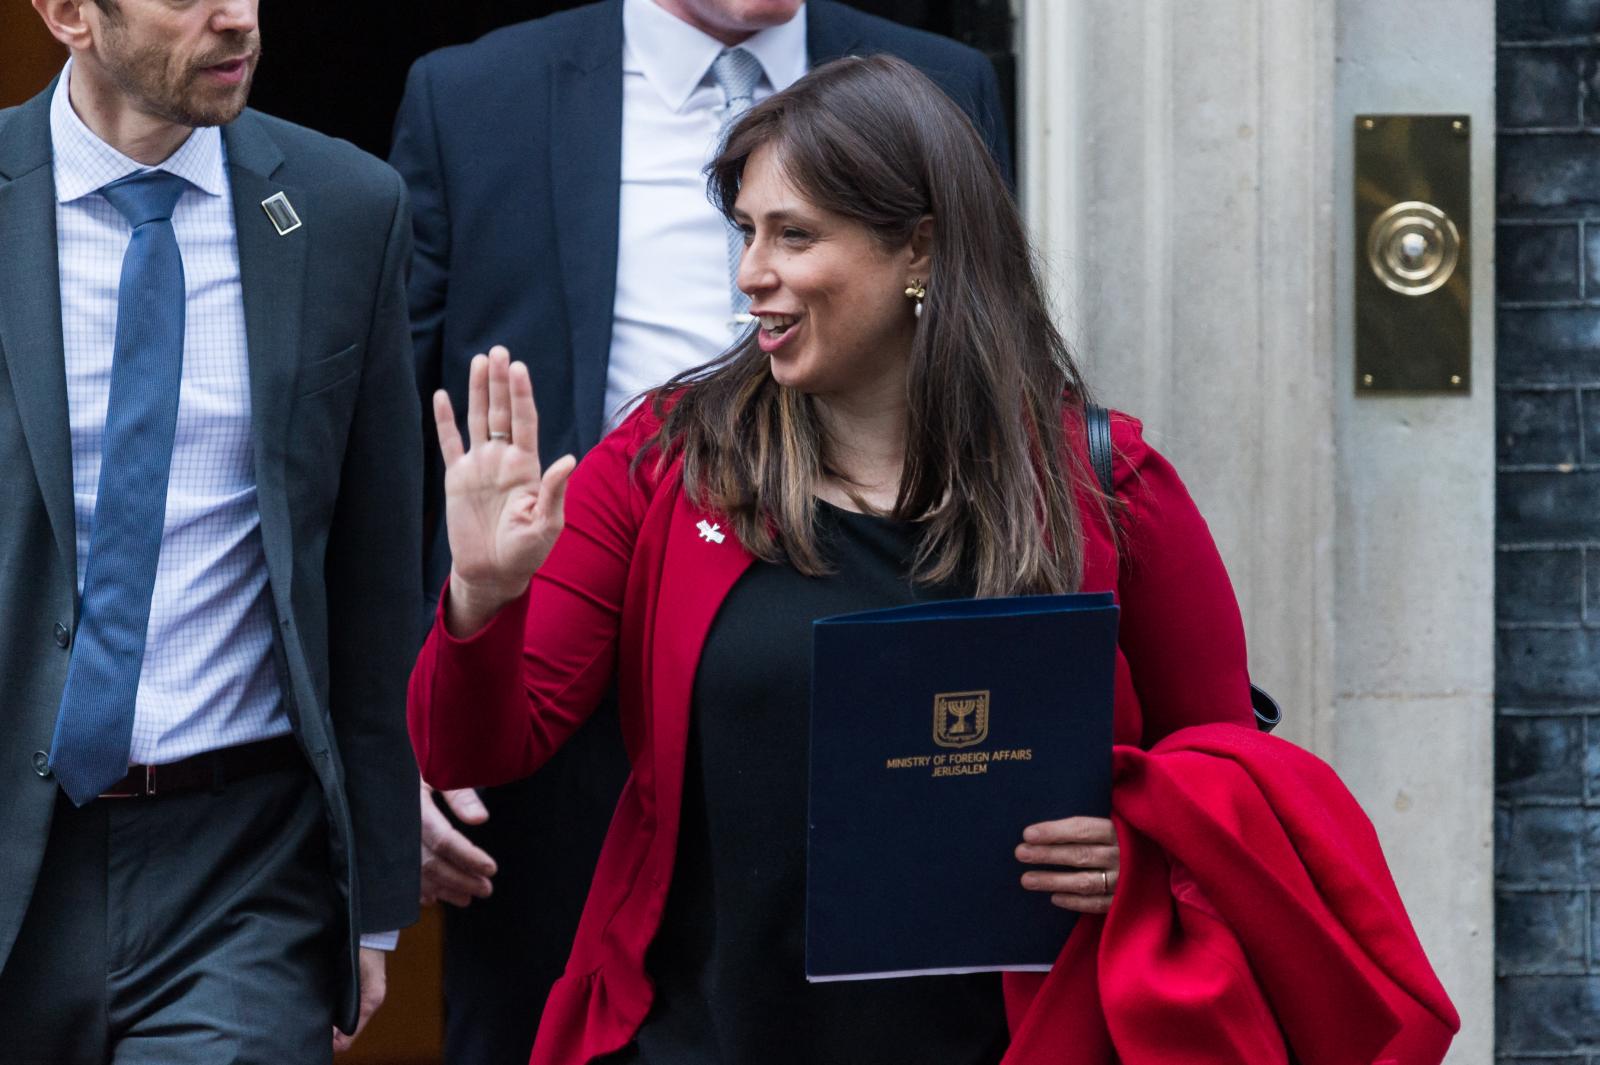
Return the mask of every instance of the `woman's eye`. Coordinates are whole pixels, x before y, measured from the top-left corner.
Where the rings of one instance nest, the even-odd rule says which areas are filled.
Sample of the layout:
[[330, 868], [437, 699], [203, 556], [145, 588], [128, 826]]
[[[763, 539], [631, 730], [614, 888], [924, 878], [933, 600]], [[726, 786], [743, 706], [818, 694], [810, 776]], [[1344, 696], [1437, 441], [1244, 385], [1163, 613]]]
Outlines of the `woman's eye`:
[[795, 242], [799, 242], [808, 239], [809, 235], [804, 231], [790, 227], [783, 230], [782, 235], [785, 240]]
[[741, 234], [743, 241], [746, 246], [750, 245], [753, 241], [754, 237], [754, 227], [747, 224], [737, 226]]

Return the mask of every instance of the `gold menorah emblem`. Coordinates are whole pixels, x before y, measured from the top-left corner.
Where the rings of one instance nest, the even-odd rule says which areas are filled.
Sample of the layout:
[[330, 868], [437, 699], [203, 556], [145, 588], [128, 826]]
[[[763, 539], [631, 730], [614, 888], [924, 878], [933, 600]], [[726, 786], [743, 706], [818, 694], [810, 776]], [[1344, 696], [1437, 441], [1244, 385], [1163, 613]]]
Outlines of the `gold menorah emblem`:
[[939, 746], [955, 748], [975, 745], [987, 738], [989, 729], [990, 691], [984, 690], [936, 694], [934, 700], [933, 740]]

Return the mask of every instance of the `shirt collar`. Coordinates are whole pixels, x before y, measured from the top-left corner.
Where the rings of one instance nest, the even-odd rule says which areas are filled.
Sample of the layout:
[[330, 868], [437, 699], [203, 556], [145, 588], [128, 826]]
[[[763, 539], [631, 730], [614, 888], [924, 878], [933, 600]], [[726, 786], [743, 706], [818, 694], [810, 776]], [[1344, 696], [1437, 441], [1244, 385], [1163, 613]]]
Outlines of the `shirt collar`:
[[53, 165], [57, 202], [65, 203], [81, 198], [124, 176], [153, 168], [177, 175], [209, 196], [224, 196], [227, 192], [221, 131], [218, 127], [198, 127], [172, 155], [152, 168], [133, 160], [102, 140], [84, 124], [71, 105], [68, 88], [74, 62], [69, 59], [56, 85], [51, 102], [50, 119], [53, 149]]
[[[624, 0], [623, 11], [626, 70], [641, 73], [671, 109], [680, 112], [693, 92], [707, 76], [712, 63], [726, 46], [658, 6], [653, 0]], [[793, 18], [781, 25], [761, 30], [739, 45], [756, 56], [773, 91], [785, 89], [804, 74], [808, 66], [805, 4], [801, 5]]]

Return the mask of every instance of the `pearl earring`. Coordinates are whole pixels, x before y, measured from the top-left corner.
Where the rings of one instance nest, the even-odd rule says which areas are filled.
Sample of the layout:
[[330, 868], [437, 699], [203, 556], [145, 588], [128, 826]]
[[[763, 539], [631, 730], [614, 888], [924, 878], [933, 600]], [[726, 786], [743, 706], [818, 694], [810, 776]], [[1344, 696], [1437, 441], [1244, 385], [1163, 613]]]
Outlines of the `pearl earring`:
[[914, 315], [920, 319], [923, 309], [923, 303], [927, 293], [926, 284], [920, 279], [912, 278], [904, 291], [906, 297], [914, 301]]

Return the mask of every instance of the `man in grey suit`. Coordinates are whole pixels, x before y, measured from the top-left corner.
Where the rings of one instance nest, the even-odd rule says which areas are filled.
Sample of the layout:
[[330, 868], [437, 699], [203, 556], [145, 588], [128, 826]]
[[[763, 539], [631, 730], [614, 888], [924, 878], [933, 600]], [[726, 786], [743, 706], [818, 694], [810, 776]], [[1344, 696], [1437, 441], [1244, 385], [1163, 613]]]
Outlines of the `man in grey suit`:
[[411, 233], [405, 190], [392, 170], [346, 144], [243, 109], [260, 49], [255, 0], [31, 0], [71, 58], [60, 79], [35, 99], [0, 116], [0, 672], [0, 1062], [303, 1063], [329, 1059], [383, 999], [385, 950], [417, 911], [418, 778], [404, 729], [404, 686], [417, 639], [421, 421], [412, 378], [405, 288]]

